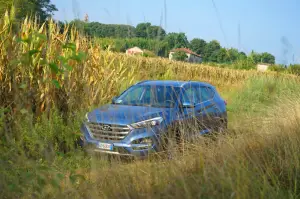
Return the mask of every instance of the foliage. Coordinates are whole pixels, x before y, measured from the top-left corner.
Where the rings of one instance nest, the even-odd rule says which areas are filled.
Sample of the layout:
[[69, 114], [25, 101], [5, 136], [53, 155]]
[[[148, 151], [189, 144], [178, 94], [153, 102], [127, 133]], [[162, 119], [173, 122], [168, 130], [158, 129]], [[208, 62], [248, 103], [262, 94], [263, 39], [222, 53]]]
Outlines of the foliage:
[[154, 39], [163, 40], [166, 35], [166, 33], [164, 29], [159, 26], [152, 26], [151, 23], [141, 23], [137, 25], [135, 30], [136, 32], [136, 37], [143, 38]]
[[232, 68], [234, 69], [238, 69], [249, 70], [256, 69], [256, 65], [253, 61], [252, 59], [248, 58], [244, 59], [241, 59], [236, 61], [232, 64], [231, 65]]
[[284, 66], [280, 65], [274, 65], [276, 64], [270, 66], [269, 65], [268, 70], [278, 72], [285, 72], [286, 70], [286, 68]]
[[[202, 55], [204, 62], [222, 63], [233, 63], [242, 60], [246, 60], [247, 56], [244, 52], [240, 52], [236, 49], [232, 48], [228, 49], [222, 48], [220, 44], [217, 40], [213, 40], [207, 43], [205, 40], [197, 38], [193, 39], [189, 42], [185, 33], [177, 33], [173, 32], [166, 34], [165, 30], [159, 26], [155, 26], [148, 22], [139, 24], [135, 27], [126, 25], [121, 25], [103, 24], [96, 22], [86, 22], [78, 20], [73, 20], [69, 25], [74, 26], [81, 32], [92, 37], [102, 38], [100, 46], [104, 49], [106, 49], [110, 46], [111, 51], [120, 52], [125, 52], [127, 48], [138, 46], [138, 47], [152, 51], [157, 55], [163, 57], [167, 57], [170, 51], [171, 50], [177, 48], [189, 48], [196, 53]], [[249, 57], [255, 63], [264, 62], [274, 64], [275, 62], [275, 57], [268, 53], [264, 53], [260, 54], [253, 51], [252, 52]]]
[[146, 49], [152, 52], [156, 55], [166, 57], [168, 54], [167, 48], [167, 44], [165, 42], [161, 41], [148, 39], [140, 38], [129, 38], [125, 39], [115, 38], [117, 39], [109, 38], [98, 38], [100, 39], [96, 39], [97, 44], [99, 44], [103, 50], [107, 50], [110, 45], [110, 50], [114, 52], [124, 52], [129, 48], [135, 47], [136, 46], [140, 47], [142, 49]]
[[122, 25], [106, 24], [102, 24], [98, 22], [89, 22], [91, 23], [81, 21], [79, 20], [75, 20], [70, 22], [70, 26], [74, 26], [80, 31], [82, 31], [89, 36], [96, 37], [104, 37], [123, 38], [130, 38], [135, 36], [135, 28], [131, 26], [127, 25]]
[[261, 61], [264, 63], [275, 64], [275, 57], [269, 53], [265, 52], [261, 54]]
[[220, 43], [218, 41], [214, 40], [213, 40], [208, 43], [207, 44], [205, 47], [203, 54], [203, 60], [209, 62], [217, 62], [217, 58], [218, 50], [221, 49]]
[[42, 22], [46, 21], [46, 19], [52, 16], [54, 11], [58, 11], [55, 5], [50, 2], [50, 0], [0, 0], [0, 15], [3, 16], [6, 10], [10, 10], [10, 9], [14, 4], [15, 10], [15, 16], [17, 20], [21, 20], [25, 18], [27, 16], [38, 16], [38, 17], [41, 21]]
[[228, 51], [227, 53], [226, 49], [222, 48], [218, 50], [213, 52], [217, 53], [216, 54], [215, 57], [216, 55], [216, 59], [218, 63], [228, 63], [230, 61], [230, 57]]
[[190, 47], [192, 51], [200, 55], [201, 55], [205, 52], [204, 51], [206, 45], [206, 41], [202, 39], [195, 38], [191, 40], [190, 43]]
[[300, 65], [294, 64], [296, 65], [290, 65], [287, 69], [289, 73], [294, 74], [300, 76]]
[[75, 26], [78, 30], [82, 31], [89, 36], [104, 38], [131, 38], [136, 37], [138, 38], [163, 40], [166, 34], [165, 30], [159, 26], [154, 26], [150, 24], [152, 23], [141, 23], [139, 24], [135, 27], [128, 25], [107, 24], [103, 24], [98, 22], [86, 22], [79, 20], [74, 20], [70, 22], [70, 26]]
[[155, 53], [151, 51], [147, 50], [144, 50], [142, 55], [145, 57], [156, 57]]
[[182, 51], [177, 51], [172, 54], [174, 55], [172, 55], [174, 60], [179, 61], [185, 61], [188, 57], [186, 53]]
[[189, 42], [186, 35], [184, 34], [186, 33], [168, 33], [166, 37], [166, 39], [165, 39], [168, 44], [169, 51], [170, 50], [171, 50], [175, 48], [180, 48], [187, 47], [189, 46]]
[[260, 54], [253, 51], [252, 51], [249, 56], [253, 61], [255, 63], [264, 63], [275, 64], [275, 57], [272, 55], [266, 52]]

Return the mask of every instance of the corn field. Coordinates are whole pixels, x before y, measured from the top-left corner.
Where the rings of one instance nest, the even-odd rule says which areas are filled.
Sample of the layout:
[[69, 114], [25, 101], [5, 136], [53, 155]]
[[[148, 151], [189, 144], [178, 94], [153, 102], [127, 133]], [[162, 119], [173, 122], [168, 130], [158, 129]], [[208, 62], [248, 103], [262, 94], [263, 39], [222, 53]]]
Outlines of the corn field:
[[39, 25], [36, 20], [27, 17], [20, 26], [15, 25], [13, 17], [6, 13], [5, 17], [0, 20], [0, 52], [1, 56], [0, 61], [0, 106], [8, 108], [14, 113], [28, 111], [38, 115], [45, 111], [48, 112], [54, 107], [67, 113], [72, 110], [85, 109], [92, 105], [98, 105], [108, 102], [111, 98], [130, 85], [141, 80], [152, 79], [196, 80], [205, 81], [213, 84], [220, 88], [241, 83], [251, 76], [262, 75], [254, 71], [242, 71], [216, 68], [203, 65], [198, 65], [171, 61], [161, 58], [151, 58], [133, 57], [101, 50], [100, 47], [94, 44], [93, 40], [79, 34], [76, 29], [67, 25], [64, 28], [60, 27], [51, 20], [46, 23]]

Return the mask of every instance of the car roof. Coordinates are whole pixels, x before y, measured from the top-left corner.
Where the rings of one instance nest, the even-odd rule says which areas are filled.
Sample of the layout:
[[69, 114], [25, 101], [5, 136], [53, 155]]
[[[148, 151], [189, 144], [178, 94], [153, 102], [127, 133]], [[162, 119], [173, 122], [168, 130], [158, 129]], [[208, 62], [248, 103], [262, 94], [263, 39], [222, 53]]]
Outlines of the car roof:
[[196, 83], [201, 85], [199, 86], [203, 86], [214, 87], [211, 84], [203, 82], [197, 81], [183, 81], [167, 80], [147, 80], [145, 81], [140, 82], [137, 84], [142, 85], [155, 85], [168, 86], [179, 87], [183, 87], [189, 83]]

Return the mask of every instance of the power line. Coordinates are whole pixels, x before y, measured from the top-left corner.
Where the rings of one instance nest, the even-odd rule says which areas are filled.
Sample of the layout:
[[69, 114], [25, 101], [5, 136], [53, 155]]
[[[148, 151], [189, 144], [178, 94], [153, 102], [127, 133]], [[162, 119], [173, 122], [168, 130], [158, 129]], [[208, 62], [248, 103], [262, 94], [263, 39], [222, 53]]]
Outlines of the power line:
[[224, 30], [222, 24], [221, 18], [219, 12], [215, 3], [214, 0], [212, 0], [212, 3], [216, 12], [220, 28], [222, 32], [226, 45], [228, 46], [227, 38]]
[[167, 4], [166, 0], [164, 0], [164, 12], [165, 16], [164, 17], [165, 23], [164, 26], [166, 27], [164, 27], [167, 32]]

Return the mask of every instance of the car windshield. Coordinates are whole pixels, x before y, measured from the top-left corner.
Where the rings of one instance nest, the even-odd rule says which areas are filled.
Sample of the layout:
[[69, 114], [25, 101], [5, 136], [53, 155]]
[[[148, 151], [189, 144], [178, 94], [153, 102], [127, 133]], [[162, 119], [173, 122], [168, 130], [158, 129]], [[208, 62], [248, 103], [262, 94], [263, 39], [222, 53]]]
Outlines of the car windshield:
[[147, 106], [156, 107], [173, 108], [175, 105], [178, 98], [180, 91], [180, 87], [164, 86], [142, 85], [138, 85], [130, 88], [121, 95], [120, 97], [115, 100], [114, 104], [126, 105], [137, 106]]

